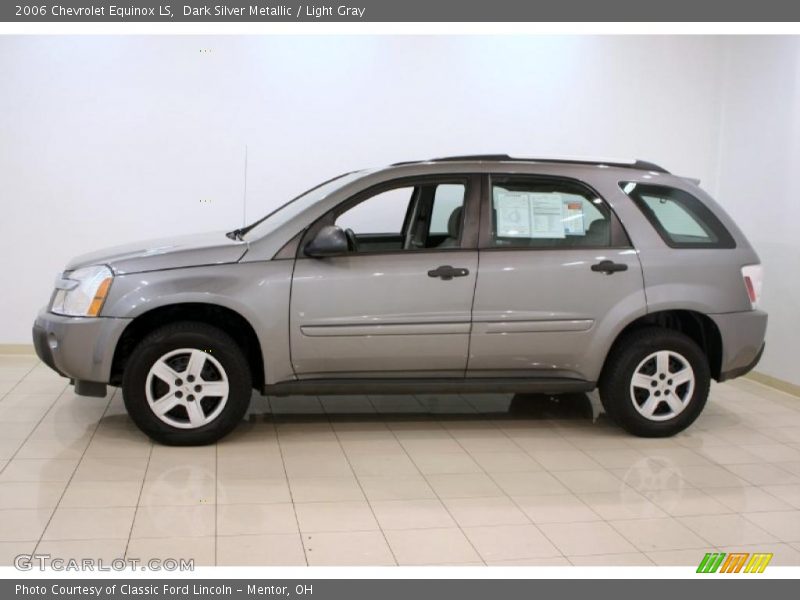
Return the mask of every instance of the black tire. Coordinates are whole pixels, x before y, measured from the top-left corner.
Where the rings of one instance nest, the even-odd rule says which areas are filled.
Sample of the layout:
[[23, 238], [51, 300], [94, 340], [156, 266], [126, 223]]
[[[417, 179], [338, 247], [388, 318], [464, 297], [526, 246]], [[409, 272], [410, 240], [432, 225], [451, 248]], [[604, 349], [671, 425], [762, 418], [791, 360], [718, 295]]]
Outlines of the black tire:
[[[179, 322], [164, 326], [150, 333], [136, 346], [128, 360], [123, 374], [122, 389], [125, 406], [131, 418], [141, 430], [157, 442], [168, 445], [192, 446], [214, 443], [234, 429], [244, 417], [250, 402], [252, 387], [251, 373], [247, 359], [238, 344], [224, 331], [208, 324], [196, 322]], [[212, 356], [223, 368], [228, 380], [228, 398], [218, 415], [211, 421], [199, 427], [190, 429], [173, 426], [160, 419], [151, 408], [148, 402], [145, 388], [150, 368], [167, 353], [184, 348], [201, 350]]]
[[[608, 356], [599, 384], [599, 390], [601, 401], [608, 415], [629, 433], [642, 437], [668, 437], [678, 433], [693, 423], [701, 413], [708, 398], [710, 382], [710, 369], [705, 354], [691, 338], [677, 331], [656, 327], [648, 327], [633, 331], [617, 341]], [[694, 373], [694, 388], [691, 394], [684, 392], [689, 399], [684, 408], [673, 417], [657, 421], [644, 417], [634, 405], [634, 395], [631, 391], [632, 379], [638, 366], [650, 355], [661, 350], [671, 351], [678, 354], [688, 362]], [[669, 407], [665, 401], [658, 407], [668, 413]]]

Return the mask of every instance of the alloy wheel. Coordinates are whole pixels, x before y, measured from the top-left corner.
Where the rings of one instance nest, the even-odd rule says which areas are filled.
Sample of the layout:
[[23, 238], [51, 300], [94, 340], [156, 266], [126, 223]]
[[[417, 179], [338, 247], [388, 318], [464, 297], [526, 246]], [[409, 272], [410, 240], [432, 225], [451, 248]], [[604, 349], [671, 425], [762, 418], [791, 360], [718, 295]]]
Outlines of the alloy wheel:
[[195, 348], [183, 348], [168, 352], [155, 361], [148, 372], [145, 391], [148, 404], [155, 415], [162, 421], [173, 427], [184, 429], [197, 429], [211, 422], [219, 416], [228, 401], [230, 386], [225, 370], [218, 360], [210, 354]]
[[631, 382], [630, 389], [631, 401], [639, 414], [652, 421], [665, 421], [673, 418], [685, 410], [693, 396], [695, 384], [695, 374], [688, 360], [679, 353], [668, 350], [660, 350], [649, 355], [636, 366]]

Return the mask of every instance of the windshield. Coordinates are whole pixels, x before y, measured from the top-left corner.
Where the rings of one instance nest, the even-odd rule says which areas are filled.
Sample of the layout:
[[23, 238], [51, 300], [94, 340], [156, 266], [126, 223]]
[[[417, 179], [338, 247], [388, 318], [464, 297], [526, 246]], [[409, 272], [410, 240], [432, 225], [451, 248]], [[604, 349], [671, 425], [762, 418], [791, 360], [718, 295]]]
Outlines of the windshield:
[[289, 221], [327, 196], [332, 192], [358, 178], [362, 172], [350, 172], [324, 182], [296, 197], [252, 224], [241, 230], [242, 239], [252, 240], [260, 238]]

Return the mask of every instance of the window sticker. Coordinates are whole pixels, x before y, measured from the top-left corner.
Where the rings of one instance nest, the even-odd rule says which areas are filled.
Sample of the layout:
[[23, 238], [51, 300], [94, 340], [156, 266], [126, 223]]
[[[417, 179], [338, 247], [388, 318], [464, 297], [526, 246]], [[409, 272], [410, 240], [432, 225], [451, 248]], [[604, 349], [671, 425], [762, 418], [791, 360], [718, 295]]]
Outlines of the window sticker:
[[531, 192], [529, 196], [531, 220], [531, 238], [565, 238], [564, 211], [564, 203], [559, 193], [539, 193]]
[[495, 200], [497, 236], [502, 237], [516, 237], [527, 238], [531, 237], [531, 210], [527, 192], [513, 192], [497, 190]]
[[[495, 203], [498, 237], [531, 238], [563, 239], [566, 235], [565, 228], [566, 205], [560, 194], [551, 193], [523, 192], [496, 190]], [[582, 211], [580, 227], [582, 227]]]
[[568, 200], [564, 200], [564, 207], [565, 214], [564, 221], [564, 229], [566, 235], [586, 235], [585, 221], [582, 201]]

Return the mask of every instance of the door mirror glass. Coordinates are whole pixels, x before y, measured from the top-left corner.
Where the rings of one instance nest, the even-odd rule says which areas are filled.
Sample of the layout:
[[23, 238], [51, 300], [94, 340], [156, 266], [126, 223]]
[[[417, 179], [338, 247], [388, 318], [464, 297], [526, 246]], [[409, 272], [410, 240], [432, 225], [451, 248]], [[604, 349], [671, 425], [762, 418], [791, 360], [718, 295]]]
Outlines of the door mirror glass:
[[322, 228], [310, 242], [304, 247], [304, 252], [307, 256], [318, 258], [341, 255], [348, 253], [348, 244], [345, 232], [339, 227], [333, 225], [329, 225]]

